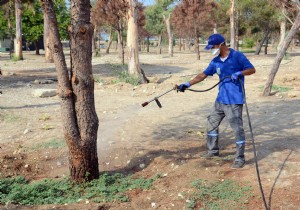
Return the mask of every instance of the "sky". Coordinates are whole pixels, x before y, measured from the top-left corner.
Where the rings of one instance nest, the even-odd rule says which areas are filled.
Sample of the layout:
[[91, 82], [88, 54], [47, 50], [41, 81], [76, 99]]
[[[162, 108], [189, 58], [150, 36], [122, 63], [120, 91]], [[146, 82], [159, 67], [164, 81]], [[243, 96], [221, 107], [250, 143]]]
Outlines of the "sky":
[[144, 7], [145, 6], [153, 5], [155, 2], [155, 0], [138, 0], [138, 1], [143, 3]]

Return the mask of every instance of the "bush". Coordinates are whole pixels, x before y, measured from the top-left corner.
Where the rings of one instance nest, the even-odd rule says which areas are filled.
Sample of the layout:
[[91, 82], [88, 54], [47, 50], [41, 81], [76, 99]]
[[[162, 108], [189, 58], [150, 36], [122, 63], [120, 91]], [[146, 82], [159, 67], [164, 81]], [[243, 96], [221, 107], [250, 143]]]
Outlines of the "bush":
[[254, 47], [255, 43], [255, 41], [251, 38], [244, 38], [243, 41], [242, 47], [245, 48], [250, 48]]

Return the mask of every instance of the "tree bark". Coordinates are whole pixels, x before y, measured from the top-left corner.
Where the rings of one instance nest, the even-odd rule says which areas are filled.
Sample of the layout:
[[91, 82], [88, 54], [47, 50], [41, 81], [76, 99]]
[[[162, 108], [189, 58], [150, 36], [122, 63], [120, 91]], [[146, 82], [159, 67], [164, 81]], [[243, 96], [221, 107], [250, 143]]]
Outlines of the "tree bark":
[[150, 43], [149, 36], [147, 36], [147, 53], [149, 53], [149, 49]]
[[70, 178], [78, 182], [82, 182], [86, 180], [91, 180], [99, 177], [99, 173], [97, 151], [97, 143], [98, 119], [95, 109], [94, 98], [94, 85], [91, 62], [92, 56], [92, 48], [91, 50], [93, 31], [93, 27], [90, 21], [90, 7], [85, 6], [90, 4], [89, 0], [73, 0], [71, 3], [71, 26], [69, 27], [71, 55], [71, 68], [70, 77], [67, 67], [63, 50], [58, 31], [58, 26], [53, 4], [52, 0], [42, 0], [45, 4], [46, 11], [49, 19], [50, 50], [52, 51], [54, 61], [58, 75], [58, 93], [60, 100], [64, 134], [69, 150], [69, 160]]
[[16, 37], [15, 52], [15, 56], [17, 59], [18, 60], [23, 60], [22, 45], [22, 5], [21, 0], [15, 0], [15, 6], [16, 30]]
[[[96, 41], [97, 37], [97, 30], [98, 32], [97, 27], [96, 25], [93, 32], [92, 44], [92, 48], [93, 52], [92, 50], [93, 57], [97, 57], [98, 56], [98, 52], [97, 39]], [[100, 46], [99, 49], [100, 51]]]
[[277, 48], [278, 53], [281, 48], [285, 38], [286, 30], [286, 19], [283, 17], [280, 21], [280, 37], [279, 42]]
[[162, 48], [161, 44], [162, 42], [162, 37], [161, 33], [158, 37], [158, 43], [157, 50], [157, 54], [162, 54]]
[[128, 73], [131, 75], [135, 75], [136, 78], [139, 78], [141, 83], [148, 83], [148, 80], [140, 66], [139, 60], [138, 47], [138, 27], [137, 23], [138, 15], [137, 1], [135, 0], [128, 0], [128, 4], [129, 6], [127, 16], [128, 27], [127, 36], [127, 50], [128, 62]]
[[35, 50], [35, 54], [38, 55], [40, 55], [39, 48], [38, 41], [34, 41]]
[[230, 40], [230, 46], [232, 49], [236, 49], [236, 41], [235, 30], [236, 32], [235, 27], [235, 18], [234, 16], [235, 0], [230, 0], [230, 28], [231, 39]]
[[173, 57], [173, 35], [171, 30], [170, 19], [171, 14], [170, 13], [167, 19], [164, 14], [163, 17], [166, 25], [168, 37], [169, 46], [168, 44], [168, 51], [169, 57]]
[[9, 31], [10, 43], [10, 58], [11, 60], [14, 46], [14, 44], [13, 34], [12, 27], [11, 15], [12, 9], [12, 0], [9, 0], [8, 18], [8, 27]]
[[271, 94], [271, 90], [276, 74], [277, 73], [281, 62], [292, 40], [295, 35], [299, 30], [300, 26], [300, 12], [298, 12], [298, 13], [295, 20], [293, 25], [285, 39], [283, 43], [282, 47], [279, 52], [278, 52], [271, 70], [269, 74], [268, 79], [265, 85], [265, 87], [263, 91], [263, 96], [268, 96]]
[[199, 43], [199, 36], [197, 36], [195, 37], [195, 41], [194, 44], [195, 42], [194, 48], [195, 46], [196, 58], [198, 60], [200, 60], [200, 56]]
[[51, 52], [49, 46], [49, 27], [47, 14], [48, 13], [44, 12], [44, 44], [45, 58], [45, 62], [48, 63], [52, 63], [54, 62], [52, 53]]
[[112, 42], [112, 29], [110, 29], [109, 36], [109, 40], [106, 48], [106, 52], [104, 53], [109, 54], [109, 52]]
[[124, 48], [123, 33], [122, 20], [119, 20], [119, 24], [118, 37], [118, 45], [119, 57], [121, 60], [122, 65], [126, 64], [125, 63], [124, 56], [125, 52], [124, 54]]
[[259, 41], [259, 45], [258, 45], [254, 54], [257, 55], [259, 55], [262, 47], [266, 40], [269, 34], [270, 30], [268, 29], [266, 30], [265, 30], [262, 38], [260, 42]]

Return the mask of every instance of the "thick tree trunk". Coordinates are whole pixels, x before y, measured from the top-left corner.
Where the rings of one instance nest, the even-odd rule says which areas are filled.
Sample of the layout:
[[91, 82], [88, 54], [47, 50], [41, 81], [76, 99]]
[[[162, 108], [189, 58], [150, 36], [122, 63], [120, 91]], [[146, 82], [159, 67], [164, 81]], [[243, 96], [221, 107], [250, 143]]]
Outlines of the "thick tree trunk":
[[182, 49], [182, 38], [180, 36], [179, 41], [179, 51], [183, 50]]
[[22, 4], [21, 0], [15, 0], [15, 6], [16, 30], [16, 36], [15, 53], [15, 57], [19, 60], [23, 60], [22, 47]]
[[89, 0], [73, 0], [71, 3], [71, 28], [69, 26], [71, 54], [71, 77], [70, 79], [58, 31], [58, 27], [52, 0], [44, 0], [45, 6], [49, 20], [50, 50], [52, 51], [54, 60], [58, 75], [58, 92], [61, 103], [61, 109], [64, 133], [65, 138], [69, 149], [69, 158], [70, 178], [78, 182], [82, 182], [85, 180], [91, 180], [99, 177], [99, 173], [97, 151], [97, 141], [98, 119], [95, 109], [94, 98], [94, 84], [91, 65], [92, 51], [91, 47], [92, 43], [93, 27], [90, 22], [90, 7], [85, 7], [90, 4]]
[[54, 62], [52, 54], [49, 47], [49, 27], [47, 14], [48, 13], [44, 12], [44, 44], [45, 58], [45, 62], [48, 63], [52, 63]]
[[105, 53], [108, 54], [109, 54], [109, 52], [112, 42], [112, 29], [110, 28], [109, 36], [109, 40], [107, 45]]
[[263, 96], [268, 96], [271, 94], [271, 90], [275, 76], [278, 71], [280, 64], [292, 40], [295, 35], [299, 30], [300, 26], [300, 13], [299, 11], [292, 27], [289, 32], [284, 41], [282, 47], [279, 52], [278, 52], [276, 57], [272, 68], [269, 74], [268, 79], [265, 85], [265, 87], [263, 91]]
[[235, 4], [235, 0], [230, 0], [230, 6], [231, 4], [230, 9], [230, 32], [231, 36], [229, 37], [231, 37], [230, 42], [230, 46], [232, 49], [236, 49], [236, 41], [235, 30], [236, 32], [235, 27], [235, 19], [234, 14]]
[[127, 34], [127, 50], [128, 60], [128, 73], [131, 75], [135, 75], [135, 77], [140, 79], [141, 83], [148, 83], [148, 80], [140, 66], [139, 60], [138, 47], [138, 27], [137, 23], [138, 15], [137, 1], [135, 0], [128, 0], [128, 4], [129, 6], [127, 16], [128, 27]]
[[173, 57], [173, 35], [171, 30], [170, 19], [171, 14], [170, 13], [167, 19], [164, 14], [163, 17], [166, 25], [168, 36], [168, 40], [169, 44], [168, 45], [168, 51], [169, 57]]
[[266, 40], [269, 34], [270, 30], [268, 29], [266, 30], [265, 30], [262, 38], [259, 44], [256, 49], [255, 53], [253, 54], [258, 55], [259, 55], [262, 47]]

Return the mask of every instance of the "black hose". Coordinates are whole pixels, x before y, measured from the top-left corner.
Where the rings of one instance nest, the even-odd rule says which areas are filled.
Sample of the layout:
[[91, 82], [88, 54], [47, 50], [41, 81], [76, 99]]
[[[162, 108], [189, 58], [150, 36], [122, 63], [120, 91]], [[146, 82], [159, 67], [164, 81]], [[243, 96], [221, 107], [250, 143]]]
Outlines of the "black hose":
[[[246, 110], [249, 126], [253, 148], [254, 157], [256, 169], [257, 177], [260, 189], [260, 190], [264, 204], [266, 210], [269, 210], [264, 194], [262, 185], [260, 177], [260, 173], [259, 170], [257, 157], [256, 153], [256, 149], [254, 139], [250, 117], [246, 100], [245, 88], [240, 79], [239, 80], [240, 84], [242, 88], [245, 104]], [[219, 82], [210, 88], [203, 90], [185, 89], [187, 90], [195, 92], [205, 92], [210, 90], [214, 88], [223, 81], [228, 78], [231, 78], [231, 76], [227, 76], [223, 78], [219, 81]]]

